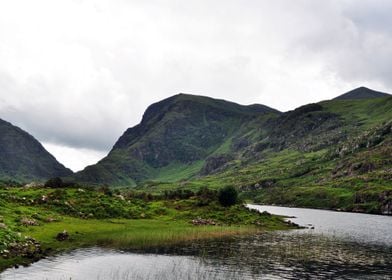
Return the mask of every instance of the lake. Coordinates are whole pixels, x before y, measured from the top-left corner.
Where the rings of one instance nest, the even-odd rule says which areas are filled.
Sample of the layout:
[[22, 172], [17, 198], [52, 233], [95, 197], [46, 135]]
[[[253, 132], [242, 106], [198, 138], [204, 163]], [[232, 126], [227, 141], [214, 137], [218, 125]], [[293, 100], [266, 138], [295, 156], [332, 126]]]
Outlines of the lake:
[[97, 248], [80, 249], [41, 260], [27, 267], [9, 269], [0, 274], [1, 280], [16, 279], [81, 279], [85, 280], [106, 279], [392, 279], [392, 217], [385, 216], [307, 209], [269, 206], [249, 205], [249, 207], [279, 215], [295, 216], [289, 220], [308, 228], [299, 230], [260, 233], [252, 236], [197, 242], [179, 247], [162, 248], [147, 252], [128, 252]]

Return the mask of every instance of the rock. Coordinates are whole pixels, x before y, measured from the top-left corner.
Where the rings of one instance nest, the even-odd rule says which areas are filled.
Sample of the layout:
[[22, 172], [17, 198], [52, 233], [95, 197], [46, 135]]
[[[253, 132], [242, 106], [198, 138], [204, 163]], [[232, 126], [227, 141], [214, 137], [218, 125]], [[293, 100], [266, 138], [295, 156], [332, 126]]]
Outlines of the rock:
[[6, 224], [2, 223], [0, 223], [0, 229], [6, 229], [7, 228]]
[[20, 221], [21, 224], [27, 226], [37, 226], [39, 225], [37, 221], [31, 218], [23, 217]]
[[115, 197], [123, 201], [125, 201], [125, 199], [123, 195], [115, 195]]
[[30, 182], [32, 183], [25, 184], [23, 187], [26, 189], [32, 188], [44, 186], [40, 183], [36, 182]]
[[194, 225], [218, 225], [214, 220], [210, 219], [203, 219], [199, 217], [195, 219], [193, 219], [191, 223]]
[[26, 237], [25, 240], [11, 243], [8, 247], [8, 250], [3, 250], [3, 257], [12, 257], [17, 256], [21, 257], [34, 258], [40, 254], [42, 253], [41, 247], [39, 242], [36, 240], [30, 237]]
[[392, 215], [392, 191], [385, 191], [379, 195], [379, 200], [381, 204], [381, 210], [380, 208], [381, 214], [388, 215]]
[[272, 215], [268, 212], [266, 211], [262, 211], [264, 212], [261, 212], [261, 215], [267, 216], [271, 216]]
[[51, 222], [55, 222], [56, 220], [57, 219], [50, 217], [48, 217], [44, 220], [49, 223]]
[[223, 169], [228, 162], [234, 159], [231, 155], [223, 154], [219, 155], [217, 155], [207, 158], [206, 162], [201, 171], [201, 175], [207, 175], [215, 173]]
[[59, 241], [64, 241], [69, 239], [69, 235], [67, 231], [65, 229], [64, 231], [57, 234], [56, 239]]

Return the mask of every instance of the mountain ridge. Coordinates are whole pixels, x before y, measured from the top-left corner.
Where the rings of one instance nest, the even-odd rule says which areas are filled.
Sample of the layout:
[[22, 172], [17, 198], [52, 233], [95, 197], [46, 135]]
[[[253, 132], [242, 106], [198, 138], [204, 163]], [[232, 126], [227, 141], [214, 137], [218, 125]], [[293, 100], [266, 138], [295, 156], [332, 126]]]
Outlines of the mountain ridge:
[[333, 100], [346, 100], [365, 99], [374, 98], [391, 97], [392, 95], [391, 95], [387, 93], [376, 91], [363, 86], [357, 88], [347, 92], [334, 98]]
[[136, 185], [147, 180], [178, 180], [201, 176], [222, 171], [238, 160], [246, 162], [258, 160], [266, 151], [275, 152], [287, 149], [293, 149], [305, 152], [309, 152], [327, 148], [347, 139], [351, 135], [356, 133], [358, 123], [362, 117], [358, 115], [347, 116], [347, 101], [354, 106], [352, 112], [362, 114], [367, 113], [367, 103], [375, 109], [366, 114], [371, 115], [379, 110], [375, 106], [390, 95], [374, 98], [378, 92], [362, 87], [349, 92], [349, 97], [356, 99], [346, 99], [347, 93], [329, 101], [304, 105], [292, 111], [282, 112], [261, 104], [242, 105], [224, 100], [204, 96], [179, 93], [148, 106], [139, 124], [129, 128], [120, 136], [107, 156], [94, 165], [89, 166], [74, 175], [72, 179], [82, 182], [95, 184]]
[[41, 143], [28, 133], [20, 128], [4, 120], [0, 119], [0, 179], [5, 180], [12, 180], [19, 179], [20, 181], [37, 180], [45, 180], [52, 177], [72, 175], [72, 171], [65, 167], [60, 163], [43, 147]]
[[[83, 181], [87, 178], [89, 182], [98, 183], [101, 179], [100, 173], [104, 173], [107, 179], [103, 180], [108, 183], [116, 182], [131, 183], [158, 176], [162, 173], [162, 168], [166, 170], [170, 165], [177, 164], [197, 169], [193, 164], [201, 164], [210, 155], [217, 151], [221, 145], [235, 134], [244, 125], [251, 120], [271, 114], [276, 116], [281, 112], [263, 105], [241, 105], [223, 100], [203, 96], [184, 94], [178, 94], [152, 104], [148, 107], [143, 115], [142, 121], [137, 125], [127, 129], [114, 145], [108, 156], [103, 159], [95, 165], [87, 167], [74, 175], [75, 179]], [[119, 167], [121, 175], [116, 174]], [[193, 172], [194, 176], [199, 172]]]

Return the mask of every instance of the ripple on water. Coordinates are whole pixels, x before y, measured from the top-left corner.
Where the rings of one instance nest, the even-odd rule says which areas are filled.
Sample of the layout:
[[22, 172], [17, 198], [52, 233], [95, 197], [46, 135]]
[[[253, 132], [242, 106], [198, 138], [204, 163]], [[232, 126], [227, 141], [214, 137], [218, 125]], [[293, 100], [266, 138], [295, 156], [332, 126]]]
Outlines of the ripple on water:
[[[392, 275], [392, 264], [391, 217], [355, 214], [349, 216], [350, 220], [341, 228], [347, 213], [336, 212], [315, 210], [287, 208], [269, 212], [287, 215], [287, 211], [298, 217], [295, 222], [315, 225], [316, 230], [302, 230], [264, 233], [248, 237], [242, 237], [220, 240], [195, 242], [184, 247], [161, 248], [153, 253], [132, 253], [96, 248], [82, 249], [42, 260], [30, 266], [17, 269], [10, 269], [1, 274], [0, 279], [4, 280], [15, 279], [39, 280], [44, 279], [81, 279], [85, 280], [106, 279], [232, 279], [386, 279]], [[369, 236], [369, 227], [375, 229], [374, 236]], [[387, 228], [389, 236], [382, 236]], [[352, 227], [352, 223], [361, 223]], [[355, 228], [355, 234], [351, 233]]]

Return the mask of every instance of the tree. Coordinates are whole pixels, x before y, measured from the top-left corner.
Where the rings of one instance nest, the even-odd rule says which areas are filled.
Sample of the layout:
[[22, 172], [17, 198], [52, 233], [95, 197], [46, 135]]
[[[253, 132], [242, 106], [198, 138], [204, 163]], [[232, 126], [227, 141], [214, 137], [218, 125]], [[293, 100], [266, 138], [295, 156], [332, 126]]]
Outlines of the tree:
[[232, 186], [227, 186], [219, 190], [218, 197], [218, 199], [221, 205], [225, 207], [228, 207], [233, 205], [237, 203], [238, 197], [238, 193], [236, 189]]
[[57, 177], [49, 179], [45, 184], [45, 187], [52, 188], [60, 188], [64, 187], [64, 184], [61, 178]]

